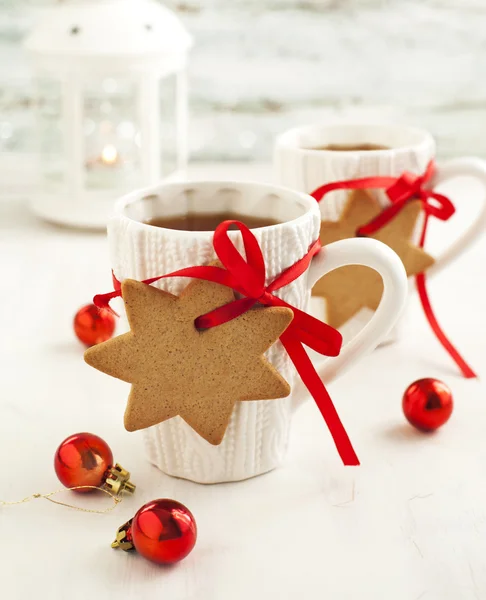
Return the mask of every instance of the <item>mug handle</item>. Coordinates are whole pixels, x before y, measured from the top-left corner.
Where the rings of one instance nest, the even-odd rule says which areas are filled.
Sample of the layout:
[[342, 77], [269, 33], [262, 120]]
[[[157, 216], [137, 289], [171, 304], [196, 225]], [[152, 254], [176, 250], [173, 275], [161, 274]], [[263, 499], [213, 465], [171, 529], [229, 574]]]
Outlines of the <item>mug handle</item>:
[[427, 272], [428, 277], [435, 275], [446, 267], [452, 262], [472, 244], [479, 238], [486, 228], [486, 161], [476, 157], [461, 157], [446, 162], [438, 167], [434, 176], [431, 187], [435, 188], [438, 185], [456, 177], [467, 176], [478, 179], [482, 184], [485, 194], [482, 204], [481, 210], [472, 224], [464, 230], [456, 241], [439, 256], [434, 264]]
[[[364, 328], [348, 343], [344, 346], [339, 356], [319, 361], [316, 366], [316, 370], [323, 382], [327, 383], [346, 370], [357, 360], [375, 348], [385, 337], [398, 319], [405, 305], [408, 293], [408, 283], [405, 269], [397, 254], [386, 245], [376, 240], [367, 238], [352, 238], [335, 242], [326, 246], [314, 257], [308, 272], [308, 285], [311, 289], [317, 281], [328, 273], [338, 268], [349, 265], [360, 265], [369, 267], [375, 270], [382, 276], [384, 291], [379, 305], [373, 316]], [[298, 404], [308, 392], [302, 383], [302, 390], [298, 387], [295, 391], [294, 401]]]

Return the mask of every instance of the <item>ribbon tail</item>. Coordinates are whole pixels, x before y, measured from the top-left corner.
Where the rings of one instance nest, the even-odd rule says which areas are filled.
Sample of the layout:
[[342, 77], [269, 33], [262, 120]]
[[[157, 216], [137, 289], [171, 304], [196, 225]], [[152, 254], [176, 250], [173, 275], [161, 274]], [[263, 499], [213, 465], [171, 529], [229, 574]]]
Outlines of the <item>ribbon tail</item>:
[[318, 407], [327, 425], [335, 444], [337, 450], [345, 466], [356, 466], [360, 464], [348, 435], [333, 404], [332, 400], [302, 344], [287, 331], [280, 338], [281, 341], [298, 372], [303, 382], [312, 396]]
[[432, 308], [426, 287], [426, 281], [425, 274], [422, 273], [416, 276], [416, 283], [419, 296], [425, 315], [432, 329], [440, 343], [449, 354], [461, 371], [465, 378], [476, 378], [477, 376], [470, 366], [469, 366], [449, 340], [438, 323]]
[[100, 310], [105, 310], [109, 312], [114, 316], [119, 317], [118, 313], [112, 309], [109, 303], [113, 298], [121, 297], [121, 289], [118, 289], [109, 293], [95, 295], [93, 299], [93, 304]]
[[267, 303], [276, 306], [284, 306], [291, 309], [294, 313], [294, 318], [291, 324], [291, 330], [296, 332], [296, 337], [304, 344], [324, 356], [335, 357], [339, 355], [342, 347], [342, 335], [338, 330], [293, 306], [276, 296], [271, 296], [271, 301]]

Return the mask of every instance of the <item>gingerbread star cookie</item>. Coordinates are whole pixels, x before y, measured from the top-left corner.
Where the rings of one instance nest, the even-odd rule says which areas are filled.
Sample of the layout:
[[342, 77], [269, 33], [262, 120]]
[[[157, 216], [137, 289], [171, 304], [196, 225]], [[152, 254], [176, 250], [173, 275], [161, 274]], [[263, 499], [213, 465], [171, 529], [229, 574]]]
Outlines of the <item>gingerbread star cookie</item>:
[[221, 443], [236, 401], [276, 399], [290, 395], [290, 386], [266, 359], [263, 354], [287, 328], [293, 317], [292, 309], [277, 307], [255, 308], [224, 324], [205, 330], [197, 330], [194, 319], [235, 299], [233, 291], [225, 286], [200, 280], [192, 281], [178, 297], [137, 281], [127, 280], [122, 283], [122, 292], [131, 331], [87, 350], [85, 354], [86, 362], [98, 370], [132, 384], [125, 415], [125, 427], [129, 432], [152, 426], [179, 415], [198, 433], [214, 446]]
[[[327, 321], [332, 327], [339, 328], [363, 308], [377, 310], [383, 291], [383, 284], [380, 275], [375, 271], [367, 267], [353, 265], [340, 268], [328, 274], [318, 281], [312, 291], [312, 295], [326, 298], [327, 308]], [[410, 202], [389, 222], [370, 237], [385, 243], [395, 251], [402, 260], [409, 277], [423, 272], [434, 263], [434, 259], [422, 249], [413, 244], [411, 240], [418, 219], [422, 210], [420, 200]], [[320, 238], [323, 246], [338, 240], [355, 237], [357, 229], [368, 223], [382, 211], [377, 201], [366, 190], [357, 190], [351, 193], [339, 222], [322, 221]]]

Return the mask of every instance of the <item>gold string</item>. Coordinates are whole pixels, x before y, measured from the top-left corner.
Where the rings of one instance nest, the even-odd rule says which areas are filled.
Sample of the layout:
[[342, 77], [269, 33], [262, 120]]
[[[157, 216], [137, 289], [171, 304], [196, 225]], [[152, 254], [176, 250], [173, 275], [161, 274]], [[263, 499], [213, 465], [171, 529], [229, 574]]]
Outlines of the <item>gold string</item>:
[[[26, 503], [39, 498], [47, 500], [53, 503], [73, 509], [82, 512], [100, 514], [105, 514], [114, 510], [118, 504], [122, 501], [122, 498], [113, 494], [109, 490], [95, 486], [83, 485], [85, 486], [76, 486], [68, 488], [62, 488], [52, 492], [45, 494], [36, 493], [21, 500], [12, 502], [8, 502], [0, 500], [0, 506], [11, 506]], [[113, 506], [111, 506], [103, 510], [89, 509], [66, 503], [51, 498], [53, 496], [66, 491], [80, 490], [81, 489], [85, 489], [98, 490], [106, 494], [112, 498], [114, 502]]]

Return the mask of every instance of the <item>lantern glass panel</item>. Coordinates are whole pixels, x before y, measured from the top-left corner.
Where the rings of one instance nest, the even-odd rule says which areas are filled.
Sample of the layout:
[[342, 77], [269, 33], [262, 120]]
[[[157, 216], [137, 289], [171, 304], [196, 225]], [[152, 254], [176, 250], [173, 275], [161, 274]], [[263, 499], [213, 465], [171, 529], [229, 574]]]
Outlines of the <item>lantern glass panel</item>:
[[21, 78], [9, 77], [9, 79], [4, 81], [0, 90], [0, 152], [27, 152], [32, 153], [38, 151], [37, 140], [32, 134], [35, 129], [35, 113], [31, 109], [31, 91], [28, 87], [27, 83]]
[[38, 117], [37, 121], [40, 159], [42, 174], [46, 190], [55, 193], [63, 192], [66, 182], [67, 165], [66, 140], [67, 132], [63, 129], [64, 117], [62, 82], [56, 80], [43, 78], [37, 80], [37, 107]]
[[174, 173], [178, 167], [178, 141], [177, 118], [177, 75], [173, 74], [160, 80], [160, 92], [161, 128], [160, 132], [161, 146], [161, 170], [163, 177], [167, 177]]
[[84, 106], [83, 115], [85, 188], [93, 190], [129, 189], [141, 185], [141, 135], [137, 116], [137, 86], [134, 81], [110, 78], [104, 78], [85, 85], [83, 97]]

